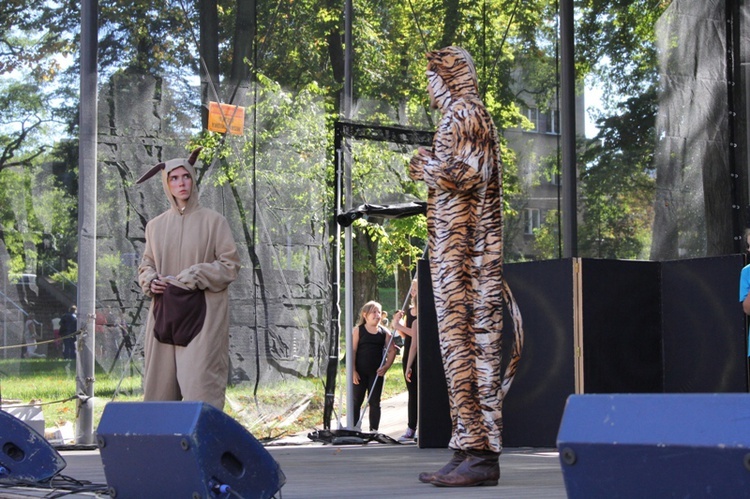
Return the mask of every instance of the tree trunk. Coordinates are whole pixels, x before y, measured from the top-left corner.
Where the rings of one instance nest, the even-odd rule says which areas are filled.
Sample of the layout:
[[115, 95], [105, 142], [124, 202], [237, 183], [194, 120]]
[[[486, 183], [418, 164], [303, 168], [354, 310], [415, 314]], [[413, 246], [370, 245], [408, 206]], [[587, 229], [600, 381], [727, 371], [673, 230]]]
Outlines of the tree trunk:
[[200, 67], [201, 85], [201, 118], [202, 128], [206, 130], [208, 123], [208, 101], [220, 102], [219, 89], [219, 26], [217, 0], [199, 0], [200, 30], [200, 36], [199, 45], [201, 61]]
[[416, 267], [408, 256], [404, 256], [402, 259], [402, 264], [397, 273], [398, 293], [397, 302], [399, 307], [408, 307], [410, 302], [409, 293], [412, 280], [416, 278], [416, 274], [415, 273]]
[[[327, 36], [328, 45], [328, 49], [334, 81], [340, 84], [344, 82], [344, 59], [343, 34], [339, 28], [344, 23], [343, 16], [339, 23], [332, 23]], [[332, 10], [340, 9], [340, 3], [333, 0], [327, 0], [327, 7]]]
[[376, 259], [378, 247], [377, 241], [373, 241], [367, 234], [360, 230], [353, 228], [354, 234], [353, 251], [353, 273], [352, 280], [353, 290], [352, 294], [353, 298], [353, 308], [355, 316], [354, 321], [355, 325], [359, 317], [359, 312], [362, 306], [367, 302], [371, 300], [380, 301], [378, 285], [378, 279], [376, 267]]
[[256, 63], [253, 56], [256, 30], [256, 0], [237, 0], [237, 13], [236, 17], [231, 71], [230, 76], [230, 85], [227, 89], [230, 93], [227, 98], [228, 102], [238, 105], [244, 105], [246, 92], [244, 90], [249, 84], [252, 64]]
[[462, 20], [460, 4], [458, 0], [444, 0], [443, 5], [445, 9], [445, 16], [443, 22], [443, 32], [440, 47], [430, 47], [431, 50], [448, 46], [453, 44], [456, 37], [456, 33]]

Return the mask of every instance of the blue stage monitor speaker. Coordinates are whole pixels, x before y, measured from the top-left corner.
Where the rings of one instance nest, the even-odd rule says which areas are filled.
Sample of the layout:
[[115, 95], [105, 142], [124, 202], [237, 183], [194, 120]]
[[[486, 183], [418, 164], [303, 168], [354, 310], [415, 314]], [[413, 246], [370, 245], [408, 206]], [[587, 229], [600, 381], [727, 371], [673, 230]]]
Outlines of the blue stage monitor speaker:
[[278, 464], [259, 442], [243, 427], [228, 415], [208, 404], [199, 402], [110, 402], [105, 407], [97, 432], [97, 439], [110, 496], [120, 498], [175, 497], [199, 499], [223, 497], [270, 498], [285, 484], [285, 477]]
[[43, 482], [53, 477], [66, 466], [66, 462], [42, 435], [16, 417], [4, 411], [0, 411], [0, 483], [35, 482]]
[[750, 493], [750, 432], [747, 427], [750, 416], [750, 394], [693, 394], [593, 395], [573, 395], [568, 398], [558, 435], [557, 443], [568, 498], [613, 498], [714, 497], [718, 498], [745, 497]]

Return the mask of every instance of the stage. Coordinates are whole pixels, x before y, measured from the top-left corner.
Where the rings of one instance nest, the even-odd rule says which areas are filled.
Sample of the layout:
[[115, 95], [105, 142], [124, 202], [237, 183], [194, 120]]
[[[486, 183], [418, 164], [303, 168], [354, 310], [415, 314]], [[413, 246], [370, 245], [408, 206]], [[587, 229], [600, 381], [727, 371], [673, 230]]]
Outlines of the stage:
[[[303, 499], [345, 497], [387, 497], [394, 498], [419, 496], [428, 497], [463, 498], [469, 496], [476, 498], [565, 498], [566, 494], [557, 449], [506, 449], [500, 458], [501, 480], [497, 487], [455, 488], [441, 488], [419, 482], [417, 476], [419, 472], [436, 470], [449, 460], [452, 452], [446, 449], [420, 449], [415, 445], [390, 445], [375, 443], [353, 446], [335, 446], [312, 443], [306, 444], [272, 445], [265, 447], [280, 466], [286, 477], [286, 482], [277, 497], [288, 499]], [[98, 450], [84, 451], [60, 451], [67, 464], [61, 475], [77, 480], [104, 485], [106, 480]], [[50, 489], [33, 489], [22, 487], [0, 488], [0, 498], [48, 497], [54, 495]], [[66, 495], [66, 497], [110, 497], [106, 494], [86, 492]], [[149, 466], [159, 466], [158, 461]]]
[[[373, 442], [362, 445], [331, 445], [314, 442], [307, 437], [307, 432], [283, 437], [264, 447], [279, 464], [286, 477], [286, 482], [277, 497], [284, 499], [347, 498], [377, 497], [398, 498], [415, 496], [430, 497], [461, 498], [469, 496], [479, 498], [567, 498], [557, 448], [506, 448], [500, 458], [501, 476], [499, 486], [447, 489], [419, 482], [417, 477], [420, 472], [437, 470], [451, 458], [452, 451], [441, 448], [420, 448], [415, 444], [385, 444]], [[59, 475], [82, 482], [87, 482], [101, 490], [106, 490], [106, 479], [99, 450], [59, 450], [67, 465]], [[406, 427], [406, 420], [408, 396], [405, 392], [382, 402], [381, 433], [396, 440]], [[24, 487], [5, 488], [0, 485], [0, 498], [21, 498], [57, 496], [49, 489], [32, 489]], [[66, 495], [66, 497], [110, 497], [105, 493], [80, 492]], [[364, 427], [370, 426], [367, 411], [362, 422]], [[159, 466], [159, 456], [154, 456], [154, 461], [147, 466]]]

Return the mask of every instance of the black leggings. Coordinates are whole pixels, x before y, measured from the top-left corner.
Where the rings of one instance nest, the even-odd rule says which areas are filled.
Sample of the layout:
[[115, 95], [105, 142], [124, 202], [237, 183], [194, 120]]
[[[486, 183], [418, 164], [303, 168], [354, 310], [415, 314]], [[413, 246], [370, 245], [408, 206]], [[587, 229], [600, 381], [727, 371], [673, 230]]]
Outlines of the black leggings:
[[416, 430], [418, 417], [418, 369], [417, 367], [418, 363], [416, 358], [412, 364], [412, 370], [411, 381], [406, 381], [406, 363], [403, 364], [404, 377], [408, 393], [408, 403], [407, 407], [408, 415], [408, 419], [407, 424], [410, 429]]
[[369, 373], [358, 371], [360, 379], [359, 384], [353, 384], [353, 396], [354, 402], [353, 413], [355, 426], [359, 422], [360, 418], [361, 408], [366, 398], [367, 393], [371, 392], [369, 403], [369, 417], [370, 431], [377, 431], [378, 429], [381, 416], [381, 409], [380, 404], [383, 387], [384, 377], [378, 376], [376, 371]]

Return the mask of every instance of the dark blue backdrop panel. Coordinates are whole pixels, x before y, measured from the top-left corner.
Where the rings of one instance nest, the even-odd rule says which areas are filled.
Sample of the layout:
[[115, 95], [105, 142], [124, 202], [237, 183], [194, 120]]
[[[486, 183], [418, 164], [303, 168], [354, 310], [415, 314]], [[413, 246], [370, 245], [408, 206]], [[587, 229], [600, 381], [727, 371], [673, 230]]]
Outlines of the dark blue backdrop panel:
[[662, 262], [663, 316], [662, 330], [664, 349], [664, 392], [747, 392], [747, 343], [744, 317], [738, 295], [740, 273], [744, 263], [744, 255], [730, 255], [719, 257]]
[[581, 259], [582, 288], [583, 364], [584, 379], [583, 392], [588, 393], [653, 393], [662, 391], [662, 364], [661, 359], [659, 262], [586, 259]]
[[747, 430], [747, 421], [750, 416], [750, 394], [587, 394], [570, 396], [559, 428], [558, 447], [567, 494], [570, 499], [660, 497], [746, 497], [750, 487], [750, 434]]
[[[526, 336], [520, 365], [503, 407], [504, 428], [503, 437], [504, 445], [508, 447], [553, 447], [567, 396], [575, 391], [575, 349], [573, 328], [574, 308], [573, 290], [574, 268], [572, 259], [505, 264], [505, 276], [521, 312]], [[512, 321], [506, 319], [504, 326], [503, 345], [504, 359], [508, 357], [513, 336]]]

